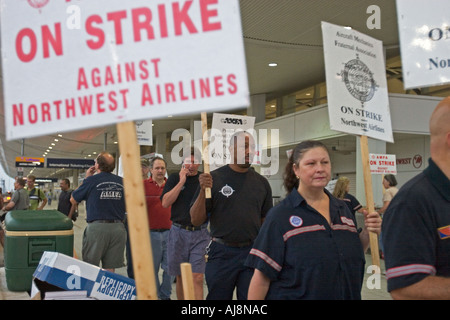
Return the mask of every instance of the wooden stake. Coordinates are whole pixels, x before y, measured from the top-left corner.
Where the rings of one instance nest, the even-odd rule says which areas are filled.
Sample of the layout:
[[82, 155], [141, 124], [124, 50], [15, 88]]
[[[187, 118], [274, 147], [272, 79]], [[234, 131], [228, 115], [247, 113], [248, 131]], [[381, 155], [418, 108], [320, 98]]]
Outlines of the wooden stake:
[[[372, 182], [372, 178], [370, 170], [369, 158], [368, 141], [367, 136], [360, 136], [361, 157], [363, 170], [365, 189], [366, 201], [367, 209], [369, 213], [375, 211], [374, 204]], [[378, 266], [378, 270], [380, 267], [380, 262], [379, 253], [378, 238], [376, 233], [369, 232], [370, 246], [372, 261], [372, 265]]]
[[128, 227], [137, 295], [137, 299], [142, 300], [157, 300], [153, 259], [149, 231], [146, 205], [140, 161], [140, 154], [134, 122], [130, 121], [117, 124], [117, 129], [124, 176], [124, 185]]
[[195, 300], [195, 296], [193, 278], [191, 264], [189, 263], [181, 263], [180, 265], [183, 290], [184, 298], [186, 300]]
[[[206, 112], [202, 112], [201, 114], [202, 130], [202, 143], [203, 149], [202, 156], [204, 165], [204, 172], [206, 173], [210, 173], [209, 161], [209, 157], [208, 140], [206, 136], [207, 128], [207, 116]], [[211, 199], [211, 189], [206, 187], [205, 191], [205, 195], [207, 199]]]

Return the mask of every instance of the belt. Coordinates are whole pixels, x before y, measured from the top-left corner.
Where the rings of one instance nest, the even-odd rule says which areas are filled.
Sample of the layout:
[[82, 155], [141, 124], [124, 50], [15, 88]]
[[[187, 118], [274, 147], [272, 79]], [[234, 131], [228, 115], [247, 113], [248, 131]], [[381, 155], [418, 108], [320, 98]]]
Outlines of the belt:
[[92, 220], [94, 221], [90, 221], [87, 223], [123, 223], [123, 220]]
[[172, 222], [174, 223], [171, 224], [179, 228], [190, 231], [196, 231], [201, 230], [206, 228], [206, 225], [198, 226], [184, 226], [180, 224]]
[[232, 242], [224, 241], [223, 239], [219, 238], [212, 237], [212, 241], [214, 241], [223, 245], [230, 247], [235, 247], [240, 248], [244, 247], [249, 246], [254, 242], [250, 240], [242, 242]]
[[150, 229], [151, 232], [164, 232], [170, 230], [168, 229]]

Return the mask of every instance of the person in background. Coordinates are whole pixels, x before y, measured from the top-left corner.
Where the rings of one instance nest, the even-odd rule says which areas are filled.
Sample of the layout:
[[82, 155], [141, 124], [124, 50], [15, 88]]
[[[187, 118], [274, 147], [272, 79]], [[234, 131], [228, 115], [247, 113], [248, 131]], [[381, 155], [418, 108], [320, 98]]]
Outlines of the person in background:
[[167, 247], [168, 253], [168, 264], [169, 274], [176, 277], [176, 291], [178, 300], [184, 300], [180, 264], [184, 262], [191, 263], [194, 283], [195, 300], [203, 300], [203, 283], [205, 268], [204, 250], [208, 243], [209, 239], [209, 235], [206, 223], [195, 227], [191, 222], [191, 218], [189, 212], [191, 202], [199, 184], [198, 178], [200, 174], [198, 168], [201, 162], [201, 158], [196, 155], [201, 154], [191, 147], [190, 154], [184, 157], [182, 167], [180, 171], [172, 174], [168, 177], [161, 196], [162, 205], [165, 209], [171, 206], [171, 216], [172, 226], [169, 233], [168, 243]]
[[39, 188], [35, 188], [35, 181], [36, 177], [33, 175], [28, 175], [27, 178], [27, 190], [29, 195], [30, 203], [30, 210], [43, 210], [43, 209], [47, 203], [47, 197], [43, 191]]
[[450, 97], [446, 97], [438, 104], [432, 114], [429, 122], [430, 134], [430, 153], [429, 166], [422, 172], [404, 184], [390, 204], [383, 218], [382, 235], [385, 248], [385, 256], [386, 274], [388, 290], [394, 299], [415, 299], [450, 300]]
[[[172, 223], [170, 219], [171, 213], [171, 207], [164, 208], [160, 200], [166, 181], [165, 175], [166, 173], [166, 163], [164, 159], [160, 157], [154, 157], [150, 163], [150, 171], [151, 177], [144, 181], [144, 186], [147, 208], [154, 266], [158, 298], [161, 300], [170, 300], [172, 288], [173, 278], [168, 273], [167, 250], [167, 246], [169, 231], [171, 227]], [[159, 280], [159, 272], [160, 266], [163, 271], [162, 277], [162, 281]]]
[[380, 233], [381, 220], [377, 212], [370, 213], [364, 212], [365, 220], [365, 227], [359, 234], [356, 228], [355, 218], [345, 203], [331, 195], [326, 188], [331, 176], [331, 166], [329, 153], [325, 145], [318, 141], [302, 141], [296, 146], [286, 166], [284, 177], [284, 185], [289, 194], [281, 203], [270, 210], [246, 262], [249, 267], [255, 268], [248, 294], [248, 299], [273, 299], [280, 300], [295, 299], [334, 300], [361, 299], [361, 291], [363, 283], [365, 259], [364, 252], [369, 247], [369, 232]]
[[397, 194], [398, 190], [396, 187], [397, 185], [397, 181], [394, 175], [390, 174], [388, 174], [384, 176], [382, 183], [385, 190], [383, 197], [383, 206], [377, 211], [381, 214], [382, 214], [386, 211], [390, 203], [396, 194]]
[[[13, 210], [27, 210], [29, 207], [29, 199], [28, 192], [24, 189], [25, 185], [25, 180], [20, 177], [16, 177], [14, 184], [15, 191], [13, 194], [11, 199], [8, 204], [4, 205], [2, 209], [2, 214], [0, 218], [0, 221], [4, 221], [6, 213]], [[0, 242], [3, 247], [4, 244], [4, 231], [0, 223]]]
[[[70, 189], [70, 181], [67, 179], [61, 179], [60, 181], [60, 185], [61, 191], [59, 197], [57, 209], [60, 212], [68, 216], [70, 212], [72, 205], [73, 205], [70, 200], [73, 190]], [[76, 208], [75, 210], [71, 217], [73, 221], [77, 221], [78, 213]]]
[[125, 197], [122, 177], [116, 175], [112, 173], [115, 167], [114, 157], [107, 152], [101, 152], [97, 157], [94, 165], [86, 171], [86, 176], [82, 184], [75, 190], [72, 193], [71, 201], [73, 205], [69, 214], [69, 218], [71, 218], [77, 204], [84, 200], [86, 201], [86, 216], [87, 226], [83, 234], [82, 253], [82, 260], [93, 265], [100, 266], [113, 272], [124, 265], [124, 256], [126, 241], [126, 230], [124, 224], [125, 214], [126, 210], [125, 205]]
[[359, 202], [354, 196], [348, 193], [350, 188], [350, 181], [347, 177], [343, 176], [344, 177], [339, 177], [337, 181], [333, 192], [333, 196], [344, 201], [346, 203], [350, 210], [355, 216], [356, 212], [362, 213], [363, 209], [362, 205]]

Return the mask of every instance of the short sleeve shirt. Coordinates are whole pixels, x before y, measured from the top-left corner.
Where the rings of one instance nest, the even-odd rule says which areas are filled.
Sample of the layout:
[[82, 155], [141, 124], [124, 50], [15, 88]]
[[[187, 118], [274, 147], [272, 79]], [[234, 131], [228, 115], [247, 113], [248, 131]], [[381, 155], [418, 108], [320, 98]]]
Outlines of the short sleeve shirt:
[[362, 208], [362, 206], [358, 200], [352, 195], [347, 193], [342, 200], [344, 200], [347, 205], [352, 213], [355, 214], [355, 212]]
[[111, 173], [101, 172], [85, 179], [81, 185], [75, 190], [72, 193], [74, 200], [78, 203], [84, 200], [86, 201], [86, 218], [87, 222], [98, 220], [124, 220], [126, 210], [125, 205], [123, 181], [122, 178]]
[[27, 210], [29, 207], [29, 199], [28, 192], [23, 188], [16, 190], [13, 194], [11, 200], [15, 204], [12, 210]]
[[386, 189], [384, 194], [383, 197], [383, 202], [386, 201], [392, 201], [392, 200], [397, 193], [398, 191], [399, 190], [395, 187], [391, 187], [387, 189]]
[[170, 229], [172, 224], [170, 218], [171, 212], [171, 208], [163, 208], [162, 203], [160, 197], [163, 191], [164, 185], [160, 186], [151, 178], [144, 180], [144, 188], [147, 207], [148, 219], [150, 229]]
[[70, 211], [72, 205], [70, 201], [72, 190], [68, 190], [66, 191], [62, 190], [59, 197], [57, 210], [65, 214], [66, 215], [68, 215]]
[[286, 300], [291, 299], [360, 299], [364, 270], [365, 260], [363, 250], [356, 227], [354, 216], [343, 201], [335, 198], [329, 192], [325, 190], [330, 199], [330, 210], [331, 226], [323, 216], [310, 206], [298, 192], [295, 188], [287, 197], [270, 211], [253, 246], [247, 259], [246, 265], [257, 269], [264, 273], [271, 281], [266, 299]]
[[227, 165], [210, 172], [214, 183], [211, 189], [211, 199], [207, 199], [206, 204], [206, 208], [210, 221], [210, 235], [228, 242], [244, 242], [253, 241], [256, 237], [260, 229], [262, 220], [266, 215], [272, 206], [272, 191], [267, 179], [256, 172], [251, 168], [245, 173], [236, 172]]
[[[199, 185], [198, 176], [199, 178], [200, 172], [196, 176], [188, 176], [184, 185], [181, 190], [177, 199], [171, 206], [171, 218], [172, 222], [180, 224], [184, 226], [192, 226], [190, 214], [190, 205], [192, 200]], [[179, 173], [172, 173], [168, 178], [164, 187], [162, 194], [160, 198], [162, 199], [165, 194], [173, 189], [179, 182]]]
[[421, 280], [430, 275], [434, 275], [446, 277], [450, 277], [450, 184], [449, 180], [435, 163], [430, 158], [428, 167], [421, 173], [403, 185], [390, 204], [383, 218], [382, 229], [388, 291], [409, 286]]

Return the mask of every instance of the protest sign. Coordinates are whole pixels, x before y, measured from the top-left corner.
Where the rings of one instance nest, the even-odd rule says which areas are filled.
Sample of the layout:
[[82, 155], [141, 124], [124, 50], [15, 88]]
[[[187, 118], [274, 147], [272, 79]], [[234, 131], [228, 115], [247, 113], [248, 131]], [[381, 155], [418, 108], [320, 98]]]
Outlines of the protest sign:
[[142, 2], [138, 0], [54, 1], [43, 0], [29, 1], [11, 1], [1, 0], [1, 37], [6, 135], [8, 140], [101, 126], [120, 122], [143, 119], [156, 119], [170, 115], [186, 114], [248, 106], [249, 102], [247, 76], [238, 1], [199, 0], [195, 1], [166, 1], [162, 0]]
[[357, 135], [363, 135], [393, 143], [393, 139], [385, 67], [382, 42], [352, 29], [348, 29], [344, 27], [322, 22], [322, 27], [324, 50], [330, 129]]
[[405, 89], [440, 85], [450, 83], [450, 17], [448, 13], [450, 10], [450, 1], [446, 0], [434, 0], [425, 2], [420, 0], [397, 0], [397, 12], [399, 31], [403, 78], [403, 81]]
[[231, 136], [237, 131], [248, 131], [254, 135], [254, 130], [255, 117], [230, 114], [214, 113], [213, 116], [211, 128], [209, 151], [209, 163], [211, 171], [216, 169], [224, 165], [231, 163], [231, 154], [229, 150], [229, 144]]
[[395, 155], [385, 154], [369, 154], [370, 173], [375, 174], [397, 174], [396, 163], [396, 157]]
[[[393, 137], [390, 113], [383, 47], [382, 42], [350, 28], [335, 25], [322, 21], [322, 27], [329, 115], [330, 129], [360, 136], [361, 156], [367, 208], [370, 213], [375, 211], [374, 205], [372, 181], [371, 177], [369, 159], [368, 137], [393, 143]], [[369, 235], [372, 260], [372, 264], [378, 266], [375, 272], [380, 272], [380, 264], [377, 234], [370, 231]]]

